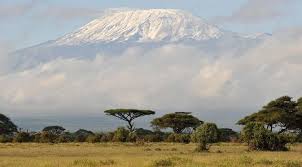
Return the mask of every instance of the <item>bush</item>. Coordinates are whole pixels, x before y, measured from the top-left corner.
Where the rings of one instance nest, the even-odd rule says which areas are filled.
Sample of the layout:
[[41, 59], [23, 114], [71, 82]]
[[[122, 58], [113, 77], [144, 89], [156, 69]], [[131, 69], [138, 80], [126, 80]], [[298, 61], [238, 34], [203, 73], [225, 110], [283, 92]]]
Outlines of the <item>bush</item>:
[[127, 141], [128, 142], [136, 142], [138, 139], [138, 134], [137, 136], [136, 132], [131, 132], [128, 134]]
[[196, 129], [195, 131], [191, 136], [191, 141], [194, 142], [198, 143], [201, 139], [202, 137], [208, 143], [214, 143], [218, 141], [218, 133], [219, 135], [218, 129], [216, 125], [217, 124], [211, 123], [205, 123]]
[[226, 128], [222, 128], [218, 130], [219, 132], [219, 138], [218, 140], [222, 142], [231, 142], [238, 141], [239, 137], [238, 133], [234, 131], [231, 129]]
[[182, 143], [190, 143], [190, 135], [188, 134], [178, 134], [176, 135], [175, 136], [175, 142]]
[[25, 132], [19, 132], [14, 136], [13, 141], [14, 142], [20, 143], [25, 142], [29, 142], [33, 141], [32, 137], [29, 133]]
[[76, 135], [74, 141], [77, 142], [85, 142], [88, 136], [84, 135]]
[[8, 143], [13, 141], [13, 137], [9, 135], [5, 135], [4, 134], [0, 135], [0, 143]]
[[103, 134], [101, 138], [100, 137], [100, 142], [108, 142], [113, 141], [114, 133], [113, 132], [109, 132], [104, 134]]
[[171, 142], [184, 143], [189, 143], [190, 141], [190, 135], [188, 134], [177, 134], [173, 133], [169, 135], [166, 140], [167, 142]]
[[84, 129], [80, 129], [74, 133], [75, 141], [76, 142], [86, 142], [87, 139], [89, 135], [94, 135], [94, 133], [90, 131]]
[[287, 138], [282, 135], [275, 133], [272, 132], [266, 129], [262, 123], [252, 122], [253, 123], [248, 123], [243, 129], [241, 135], [242, 140], [248, 143], [249, 149], [254, 150], [258, 150], [277, 151], [283, 151], [287, 150], [286, 145], [288, 143]]
[[57, 142], [60, 143], [66, 143], [73, 142], [74, 141], [74, 137], [71, 133], [67, 132], [62, 134], [57, 138]]
[[201, 151], [207, 151], [209, 148], [208, 143], [213, 143], [218, 141], [218, 129], [216, 125], [217, 124], [211, 123], [205, 123], [196, 129], [196, 131], [192, 134], [191, 139], [193, 141], [198, 143], [198, 147], [197, 147], [196, 151], [200, 152]]
[[175, 142], [175, 135], [177, 134], [172, 133], [169, 135], [168, 136], [165, 141], [168, 142]]
[[55, 143], [57, 138], [57, 136], [52, 133], [45, 131], [44, 131], [40, 134], [39, 139], [40, 137], [40, 142], [43, 143]]
[[117, 129], [114, 133], [113, 141], [116, 142], [126, 142], [129, 134], [130, 133], [129, 130], [126, 129], [122, 127], [118, 128]]
[[41, 142], [41, 133], [37, 133], [33, 134], [33, 141], [37, 143]]
[[143, 139], [148, 142], [159, 142], [163, 141], [163, 139], [161, 135], [159, 134], [154, 133], [154, 134], [145, 135]]
[[94, 135], [90, 135], [86, 138], [86, 142], [91, 143], [96, 143], [100, 142], [101, 136], [102, 135], [95, 134]]

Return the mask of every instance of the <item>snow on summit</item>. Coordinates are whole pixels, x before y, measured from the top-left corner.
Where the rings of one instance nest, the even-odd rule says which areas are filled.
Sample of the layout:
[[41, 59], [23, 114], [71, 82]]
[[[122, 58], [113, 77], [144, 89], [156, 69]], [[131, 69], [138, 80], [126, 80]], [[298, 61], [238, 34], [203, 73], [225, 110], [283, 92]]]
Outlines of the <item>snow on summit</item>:
[[131, 10], [117, 11], [105, 14], [100, 18], [92, 21], [78, 30], [58, 39], [55, 43], [59, 45], [75, 45], [108, 42], [120, 42], [131, 41], [138, 42], [161, 41], [166, 41], [171, 42], [185, 40], [196, 40], [198, 41], [212, 39], [216, 39], [222, 36], [223, 32], [216, 27], [207, 23], [202, 19], [180, 10], [170, 9], [151, 9], [147, 10]]

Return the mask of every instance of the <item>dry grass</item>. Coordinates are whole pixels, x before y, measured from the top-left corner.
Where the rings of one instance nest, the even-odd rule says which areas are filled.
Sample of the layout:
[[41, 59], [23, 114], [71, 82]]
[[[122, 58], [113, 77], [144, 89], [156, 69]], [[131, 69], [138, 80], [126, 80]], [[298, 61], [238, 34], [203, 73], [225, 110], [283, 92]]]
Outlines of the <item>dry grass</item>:
[[302, 145], [295, 145], [291, 147], [291, 151], [287, 152], [248, 152], [246, 146], [239, 144], [232, 144], [222, 143], [212, 146], [209, 153], [194, 153], [195, 145], [192, 144], [151, 143], [142, 145], [109, 143], [93, 144], [83, 143], [85, 144], [70, 143], [72, 144], [0, 144], [0, 167], [172, 167], [170, 166], [179, 167], [222, 167], [253, 166], [296, 167], [302, 167]]

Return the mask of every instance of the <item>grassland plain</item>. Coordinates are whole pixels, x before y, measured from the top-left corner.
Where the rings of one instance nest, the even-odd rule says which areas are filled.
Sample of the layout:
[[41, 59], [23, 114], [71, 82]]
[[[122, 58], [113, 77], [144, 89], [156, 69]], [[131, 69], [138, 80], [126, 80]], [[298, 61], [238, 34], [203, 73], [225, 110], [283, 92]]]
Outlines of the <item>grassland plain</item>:
[[160, 143], [146, 143], [142, 144], [118, 143], [99, 143], [95, 144], [83, 143], [55, 144], [37, 144], [35, 143], [21, 144], [8, 143], [10, 144], [0, 144], [0, 167], [167, 167], [171, 166], [178, 167], [224, 167], [251, 166], [298, 167], [302, 167], [302, 145], [292, 145], [290, 152], [248, 152], [246, 146], [242, 144], [220, 143], [213, 145], [208, 153], [198, 153], [194, 152], [196, 145], [192, 144]]

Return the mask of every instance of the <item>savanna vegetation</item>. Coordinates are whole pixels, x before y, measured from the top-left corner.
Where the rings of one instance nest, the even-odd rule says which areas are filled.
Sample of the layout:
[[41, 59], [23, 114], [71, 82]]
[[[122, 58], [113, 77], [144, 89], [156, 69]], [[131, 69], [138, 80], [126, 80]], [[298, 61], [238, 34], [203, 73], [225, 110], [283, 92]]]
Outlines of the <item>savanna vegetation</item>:
[[287, 96], [283, 96], [272, 101], [262, 107], [259, 111], [245, 117], [236, 123], [242, 126], [241, 132], [236, 132], [228, 128], [219, 127], [214, 123], [205, 122], [196, 117], [189, 112], [180, 112], [170, 113], [154, 119], [150, 122], [152, 130], [135, 127], [135, 120], [141, 117], [157, 114], [151, 110], [125, 109], [113, 109], [104, 111], [106, 115], [115, 117], [126, 122], [127, 126], [122, 128], [122, 126], [111, 132], [94, 132], [84, 129], [80, 129], [74, 132], [67, 131], [64, 127], [56, 125], [46, 127], [38, 132], [30, 132], [19, 129], [9, 118], [0, 113], [0, 142], [4, 144], [0, 144], [0, 166], [31, 166], [36, 163], [36, 166], [150, 166], [156, 167], [165, 166], [298, 166], [302, 166], [302, 145], [298, 144], [302, 138], [302, 97], [296, 101]]

